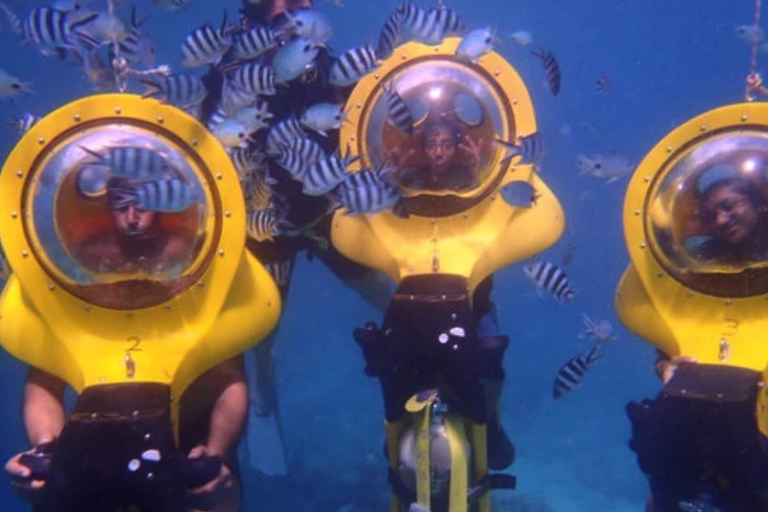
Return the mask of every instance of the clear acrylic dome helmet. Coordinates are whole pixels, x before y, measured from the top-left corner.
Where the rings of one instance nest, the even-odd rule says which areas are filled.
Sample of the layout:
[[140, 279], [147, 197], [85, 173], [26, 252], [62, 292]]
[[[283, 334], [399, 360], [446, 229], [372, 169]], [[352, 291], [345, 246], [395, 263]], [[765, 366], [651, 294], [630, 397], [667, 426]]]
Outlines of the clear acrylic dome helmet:
[[35, 171], [38, 177], [26, 191], [24, 200], [29, 206], [28, 230], [35, 239], [40, 261], [65, 289], [87, 301], [104, 307], [143, 307], [164, 302], [187, 287], [180, 282], [199, 266], [209, 208], [208, 201], [198, 173], [191, 167], [190, 162], [171, 141], [140, 127], [127, 124], [114, 124], [73, 132], [64, 137], [44, 155]]
[[672, 160], [664, 171], [659, 173], [648, 194], [645, 221], [648, 244], [659, 263], [668, 273], [685, 286], [709, 295], [742, 297], [768, 292], [768, 133], [755, 130], [726, 130], [693, 143]]

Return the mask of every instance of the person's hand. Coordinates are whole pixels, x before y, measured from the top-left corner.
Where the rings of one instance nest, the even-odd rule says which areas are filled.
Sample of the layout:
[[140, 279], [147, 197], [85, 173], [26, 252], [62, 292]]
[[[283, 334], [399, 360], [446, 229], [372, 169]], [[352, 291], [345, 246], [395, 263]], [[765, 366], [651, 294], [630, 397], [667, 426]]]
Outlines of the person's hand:
[[665, 384], [669, 382], [680, 365], [686, 363], [695, 364], [699, 361], [691, 356], [683, 355], [672, 356], [670, 359], [664, 359], [657, 362], [655, 368], [657, 373], [661, 379], [663, 384]]
[[462, 141], [458, 146], [461, 150], [469, 156], [471, 169], [475, 169], [479, 166], [481, 159], [481, 153], [483, 145], [483, 140], [481, 139], [476, 141], [467, 135], [465, 135]]
[[387, 165], [391, 165], [392, 167], [399, 168], [403, 166], [416, 153], [416, 149], [411, 147], [412, 148], [405, 149], [406, 142], [404, 142], [388, 151], [386, 157]]
[[[190, 497], [194, 507], [203, 510], [209, 510], [228, 500], [235, 499], [238, 492], [238, 488], [236, 478], [226, 463], [222, 462], [219, 472], [214, 478], [207, 483], [199, 487], [187, 491]], [[191, 449], [188, 454], [188, 458], [193, 459], [212, 455], [204, 445], [199, 445]]]
[[30, 449], [30, 450], [16, 454], [7, 461], [5, 465], [5, 470], [16, 479], [24, 481], [24, 486], [31, 490], [41, 490], [45, 484], [45, 480], [39, 480], [31, 479], [31, 472], [30, 468], [20, 462], [21, 457], [26, 454], [34, 456], [35, 454], [35, 449]]

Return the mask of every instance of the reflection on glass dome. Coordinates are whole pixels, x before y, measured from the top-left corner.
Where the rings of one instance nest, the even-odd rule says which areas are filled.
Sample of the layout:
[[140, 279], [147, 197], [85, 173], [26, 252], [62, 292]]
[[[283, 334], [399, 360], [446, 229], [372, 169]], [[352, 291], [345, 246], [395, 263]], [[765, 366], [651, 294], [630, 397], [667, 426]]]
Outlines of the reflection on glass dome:
[[128, 125], [113, 125], [94, 128], [74, 133], [54, 147], [35, 171], [38, 178], [27, 192], [26, 201], [32, 212], [32, 224], [29, 228], [38, 240], [41, 260], [55, 267], [48, 270], [71, 292], [94, 304], [117, 308], [139, 308], [163, 302], [187, 288], [195, 278], [193, 267], [203, 246], [208, 205], [198, 175], [173, 143], [141, 128]]
[[424, 62], [417, 62], [397, 72], [382, 84], [382, 93], [372, 108], [367, 139], [369, 157], [375, 167], [385, 164], [395, 169], [394, 178], [402, 188], [416, 192], [431, 191], [467, 192], [475, 189], [483, 183], [493, 169], [496, 150], [493, 140], [503, 136], [502, 116], [493, 88], [487, 80], [472, 68], [448, 59], [431, 59]]
[[768, 134], [755, 131], [735, 131], [714, 136], [689, 149], [653, 189], [649, 197], [646, 219], [646, 226], [651, 245], [658, 260], [672, 275], [686, 286], [711, 295], [743, 297], [768, 292]]

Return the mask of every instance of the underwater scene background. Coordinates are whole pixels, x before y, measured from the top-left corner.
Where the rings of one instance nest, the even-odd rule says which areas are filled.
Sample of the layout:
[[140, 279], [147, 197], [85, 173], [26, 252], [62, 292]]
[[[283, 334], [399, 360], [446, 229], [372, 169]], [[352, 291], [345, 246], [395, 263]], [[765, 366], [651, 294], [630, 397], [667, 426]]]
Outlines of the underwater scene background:
[[[706, 0], [648, 1], [584, 0], [453, 0], [448, 3], [471, 29], [491, 25], [502, 41], [495, 50], [511, 62], [527, 83], [548, 151], [539, 172], [564, 207], [567, 219], [565, 235], [542, 258], [561, 264], [567, 254], [573, 259], [565, 268], [577, 293], [572, 304], [559, 304], [549, 295], [540, 296], [522, 273], [523, 262], [497, 273], [493, 293], [502, 329], [512, 340], [505, 358], [507, 379], [501, 405], [503, 422], [518, 451], [511, 472], [518, 476], [518, 490], [494, 493], [495, 510], [535, 512], [642, 511], [648, 487], [627, 444], [631, 430], [624, 411], [627, 402], [653, 396], [661, 386], [652, 371], [655, 349], [621, 327], [612, 308], [616, 286], [628, 262], [620, 216], [629, 173], [612, 182], [579, 172], [577, 156], [621, 155], [634, 165], [673, 127], [713, 107], [743, 101], [744, 77], [749, 69], [749, 45], [737, 37], [736, 26], [753, 23], [753, 3]], [[383, 409], [378, 382], [364, 375], [362, 355], [350, 332], [368, 320], [380, 321], [382, 315], [334, 277], [321, 262], [300, 255], [276, 337], [278, 388], [289, 467], [288, 477], [268, 477], [249, 470], [243, 457], [244, 510], [328, 512], [387, 511], [389, 498], [383, 451]], [[93, 90], [78, 69], [20, 43], [6, 25], [0, 33], [0, 67], [32, 86], [33, 92], [0, 102], [0, 122], [29, 110], [40, 116]], [[206, 21], [218, 25], [224, 8], [234, 20], [240, 1], [197, 0], [181, 12], [169, 13], [144, 0], [135, 2], [140, 14], [152, 12], [145, 29], [156, 39], [157, 61], [180, 71], [180, 47], [185, 34]], [[375, 40], [385, 20], [400, 2], [345, 0], [343, 7], [320, 0], [315, 5], [335, 26], [331, 46], [336, 52]], [[589, 349], [591, 343], [577, 336], [583, 330], [582, 315], [612, 321], [617, 340], [604, 348], [605, 356], [587, 373], [580, 388], [556, 402], [551, 395], [556, 370], [568, 359]], [[20, 415], [26, 366], [0, 351], [0, 415], [0, 457], [4, 461], [27, 446]], [[562, 72], [562, 92], [555, 98], [545, 87], [541, 61], [530, 53], [544, 47], [557, 56]], [[5, 480], [0, 486], [0, 511], [26, 510]], [[15, 129], [0, 125], [0, 157], [5, 158], [18, 138]], [[508, 36], [523, 29], [534, 35], [531, 46], [519, 45]], [[10, 0], [7, 5], [21, 15], [38, 3]], [[120, 12], [130, 12], [129, 4], [120, 2]], [[93, 7], [103, 9], [102, 0], [92, 0]]]

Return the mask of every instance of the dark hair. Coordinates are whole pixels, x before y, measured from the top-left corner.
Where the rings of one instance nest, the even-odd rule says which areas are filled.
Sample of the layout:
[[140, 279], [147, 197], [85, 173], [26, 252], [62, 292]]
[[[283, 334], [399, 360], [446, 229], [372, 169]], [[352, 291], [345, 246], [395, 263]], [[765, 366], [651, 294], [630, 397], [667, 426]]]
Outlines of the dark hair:
[[734, 176], [719, 180], [713, 183], [705, 190], [701, 193], [700, 202], [703, 206], [716, 191], [726, 187], [729, 187], [740, 194], [746, 197], [755, 208], [766, 205], [766, 198], [760, 190], [758, 186], [746, 178], [739, 176]]
[[[242, 15], [250, 24], [261, 25], [266, 25], [272, 22], [269, 18], [275, 4], [275, 0], [262, 0], [255, 4], [252, 3], [247, 0], [242, 0], [242, 6], [240, 10]], [[288, 9], [295, 8], [300, 0], [286, 0], [286, 2]], [[310, 3], [314, 4], [313, 0], [310, 0]]]
[[464, 128], [462, 123], [453, 115], [440, 115], [435, 117], [431, 116], [427, 118], [422, 129], [422, 135], [424, 140], [431, 136], [435, 135], [439, 131], [448, 131], [458, 145], [464, 134]]

